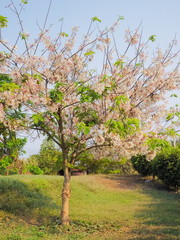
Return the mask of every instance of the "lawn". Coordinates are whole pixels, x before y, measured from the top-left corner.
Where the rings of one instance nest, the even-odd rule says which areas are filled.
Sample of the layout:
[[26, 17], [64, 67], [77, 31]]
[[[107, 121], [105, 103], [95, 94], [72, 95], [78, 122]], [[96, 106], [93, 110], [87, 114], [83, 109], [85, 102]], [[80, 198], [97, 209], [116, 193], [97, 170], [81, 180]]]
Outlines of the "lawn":
[[124, 176], [76, 176], [72, 177], [72, 185], [70, 209], [71, 223], [69, 227], [63, 227], [59, 225], [59, 216], [61, 200], [60, 195], [63, 178], [60, 176], [30, 176], [22, 175], [20, 176], [0, 177], [0, 240], [37, 240], [39, 239], [52, 240], [60, 239], [65, 240], [78, 239], [91, 240], [103, 240], [107, 239], [118, 240], [129, 240], [133, 239], [140, 240], [154, 240], [159, 239], [164, 240], [179, 239], [180, 233], [180, 209], [179, 194], [167, 191], [162, 185], [152, 182], [148, 182], [136, 175]]

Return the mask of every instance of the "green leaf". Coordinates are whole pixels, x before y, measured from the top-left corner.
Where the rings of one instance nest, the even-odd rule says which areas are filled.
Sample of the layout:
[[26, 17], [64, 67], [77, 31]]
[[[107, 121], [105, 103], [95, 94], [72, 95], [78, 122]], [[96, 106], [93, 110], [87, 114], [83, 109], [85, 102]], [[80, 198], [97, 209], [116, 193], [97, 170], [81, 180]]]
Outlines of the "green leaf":
[[116, 61], [114, 64], [115, 66], [119, 66], [122, 70], [123, 67], [123, 64], [126, 63], [120, 60]]
[[120, 95], [116, 97], [115, 98], [115, 104], [117, 105], [121, 105], [119, 104], [125, 103], [130, 100], [126, 95]]
[[91, 127], [98, 123], [99, 121], [98, 112], [91, 108], [89, 108], [85, 110], [79, 107], [78, 106], [75, 110], [76, 115], [78, 118], [80, 122], [84, 122], [86, 125], [87, 126], [91, 126]]
[[168, 135], [172, 137], [175, 136], [179, 136], [180, 138], [180, 134], [177, 133], [175, 129], [171, 128], [173, 129], [168, 129], [164, 132], [162, 133]]
[[174, 116], [174, 113], [169, 113], [166, 118], [166, 122], [167, 121], [171, 120]]
[[137, 66], [142, 66], [142, 63], [138, 63], [134, 66], [139, 67]]
[[86, 135], [89, 133], [91, 128], [89, 126], [85, 126], [87, 125], [83, 122], [81, 122], [77, 124], [78, 134], [84, 133]]
[[21, 88], [20, 87], [20, 86], [15, 83], [11, 82], [12, 83], [4, 82], [0, 82], [0, 92], [8, 91], [13, 92], [17, 89]]
[[140, 125], [140, 123], [139, 119], [133, 118], [128, 118], [126, 122], [126, 123], [128, 127], [128, 128], [135, 129], [133, 128], [138, 129]]
[[124, 16], [120, 16], [119, 14], [118, 19], [119, 20], [124, 20]]
[[61, 31], [60, 36], [64, 37], [68, 37], [70, 35], [66, 34], [68, 33], [62, 32]]
[[20, 107], [19, 109], [8, 110], [7, 112], [7, 116], [6, 116], [9, 120], [14, 121], [12, 120], [17, 120], [17, 119], [21, 120], [25, 119], [26, 115], [25, 113], [21, 112], [21, 111]]
[[42, 76], [39, 74], [36, 74], [32, 75], [33, 78], [39, 81], [36, 82], [39, 84], [42, 80]]
[[110, 120], [109, 119], [106, 123], [106, 125], [109, 129], [109, 132], [112, 132], [117, 134], [121, 137], [124, 138], [128, 135], [132, 135], [133, 134], [138, 130], [140, 125], [140, 121], [137, 119], [133, 118], [129, 118], [124, 121]]
[[7, 17], [5, 17], [1, 15], [0, 16], [0, 28], [2, 28], [7, 27], [7, 23], [8, 23]]
[[171, 97], [178, 97], [178, 95], [176, 94], [171, 94], [170, 98]]
[[21, 3], [26, 4], [28, 4], [28, 0], [21, 0]]
[[93, 17], [92, 19], [93, 23], [95, 21], [101, 22], [101, 20], [97, 17]]
[[156, 35], [152, 35], [149, 37], [149, 41], [150, 39], [153, 43], [155, 41], [157, 36]]
[[89, 56], [95, 54], [95, 52], [94, 51], [91, 51], [87, 52], [83, 55], [85, 56]]
[[59, 90], [57, 89], [53, 89], [49, 91], [49, 96], [53, 102], [58, 103], [62, 102], [64, 94]]
[[180, 112], [176, 112], [175, 115], [176, 116], [179, 118], [180, 116]]
[[151, 138], [153, 139], [149, 139], [145, 142], [149, 145], [149, 149], [154, 150], [158, 148], [162, 149], [165, 148], [170, 147], [171, 145], [168, 141], [161, 139], [155, 138]]
[[27, 40], [29, 35], [30, 34], [24, 33], [23, 32], [18, 34], [20, 35], [22, 40]]
[[82, 83], [78, 88], [77, 91], [78, 89], [78, 95], [80, 95], [80, 102], [91, 102], [91, 103], [101, 98], [101, 96], [88, 86], [84, 86]]
[[6, 82], [7, 83], [11, 83], [12, 81], [12, 80], [8, 74], [4, 74], [0, 73], [0, 87]]
[[41, 113], [37, 114], [32, 115], [32, 119], [34, 124], [39, 124], [43, 122], [44, 122], [44, 118]]

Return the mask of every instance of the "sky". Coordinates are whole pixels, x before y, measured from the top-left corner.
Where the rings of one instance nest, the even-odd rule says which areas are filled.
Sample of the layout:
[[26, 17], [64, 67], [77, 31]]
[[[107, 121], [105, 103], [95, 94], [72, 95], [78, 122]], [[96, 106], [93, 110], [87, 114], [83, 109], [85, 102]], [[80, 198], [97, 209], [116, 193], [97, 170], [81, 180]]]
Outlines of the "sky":
[[[59, 20], [63, 18], [63, 31], [69, 33], [73, 26], [79, 26], [80, 30], [79, 29], [80, 34], [85, 34], [90, 23], [91, 18], [97, 16], [102, 22], [102, 28], [106, 26], [111, 26], [119, 16], [124, 16], [124, 20], [121, 22], [119, 34], [123, 34], [125, 29], [129, 28], [133, 30], [138, 27], [140, 23], [143, 29], [143, 35], [146, 40], [152, 35], [156, 35], [157, 37], [154, 47], [159, 46], [163, 49], [167, 49], [166, 48], [175, 35], [178, 42], [178, 46], [180, 50], [180, 16], [179, 12], [180, 8], [180, 0], [103, 0], [52, 0], [51, 7], [47, 23], [47, 27], [52, 24], [52, 34], [59, 33], [60, 25]], [[37, 22], [41, 27], [43, 26], [50, 0], [29, 0], [22, 13], [23, 23], [25, 27], [25, 31], [29, 32], [34, 37], [38, 31]], [[0, 15], [6, 16], [9, 22], [7, 29], [3, 29], [2, 36], [7, 40], [15, 39], [19, 30], [19, 25], [13, 13], [6, 7], [10, 2], [10, 0], [0, 0]], [[27, 152], [26, 157], [39, 151], [40, 140], [33, 141], [31, 138], [25, 148]], [[179, 99], [171, 100], [170, 104], [178, 103]], [[17, 6], [22, 0], [14, 0]], [[121, 44], [118, 40], [117, 38], [117, 43]]]

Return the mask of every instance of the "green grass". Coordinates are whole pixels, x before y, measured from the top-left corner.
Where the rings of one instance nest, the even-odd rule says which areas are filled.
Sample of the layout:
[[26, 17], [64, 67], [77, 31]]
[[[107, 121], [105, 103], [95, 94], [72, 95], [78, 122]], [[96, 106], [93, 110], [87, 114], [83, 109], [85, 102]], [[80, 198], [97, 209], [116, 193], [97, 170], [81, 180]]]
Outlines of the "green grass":
[[[73, 177], [72, 182], [71, 201], [70, 205], [71, 225], [68, 227], [63, 227], [59, 225], [59, 216], [61, 200], [60, 195], [63, 178], [59, 176], [22, 176], [0, 177], [0, 240], [36, 240], [41, 239], [50, 240], [54, 240], [58, 239], [67, 240], [75, 239], [100, 240], [110, 239], [115, 240], [129, 240], [133, 239], [140, 240], [164, 240], [179, 239], [180, 232], [179, 228], [180, 224], [179, 213], [180, 206], [179, 201], [179, 195], [172, 192], [150, 188], [145, 188], [139, 185], [135, 188], [130, 189], [126, 188], [122, 189], [112, 188], [104, 184], [104, 177], [86, 176]], [[114, 181], [109, 179], [110, 183]]]

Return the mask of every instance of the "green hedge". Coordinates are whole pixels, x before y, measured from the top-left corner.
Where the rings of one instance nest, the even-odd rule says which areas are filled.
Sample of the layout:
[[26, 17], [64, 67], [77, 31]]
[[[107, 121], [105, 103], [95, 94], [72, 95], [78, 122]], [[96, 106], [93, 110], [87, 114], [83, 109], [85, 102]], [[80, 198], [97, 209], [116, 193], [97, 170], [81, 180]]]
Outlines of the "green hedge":
[[152, 175], [153, 171], [152, 173], [152, 166], [151, 162], [147, 160], [145, 155], [135, 155], [137, 156], [133, 156], [131, 159], [132, 164], [134, 169], [139, 173], [144, 176]]
[[142, 175], [145, 176], [151, 175], [156, 176], [164, 183], [169, 187], [174, 187], [177, 191], [180, 184], [180, 148], [170, 147], [156, 155], [156, 157], [151, 161], [147, 160], [145, 155], [141, 155], [133, 156], [131, 159], [132, 164], [135, 170]]
[[158, 177], [161, 180], [168, 186], [171, 187], [175, 187], [177, 190], [179, 185], [180, 187], [180, 149], [176, 148], [171, 148], [170, 150], [166, 150], [158, 154], [152, 162], [152, 163], [154, 170], [154, 175]]

